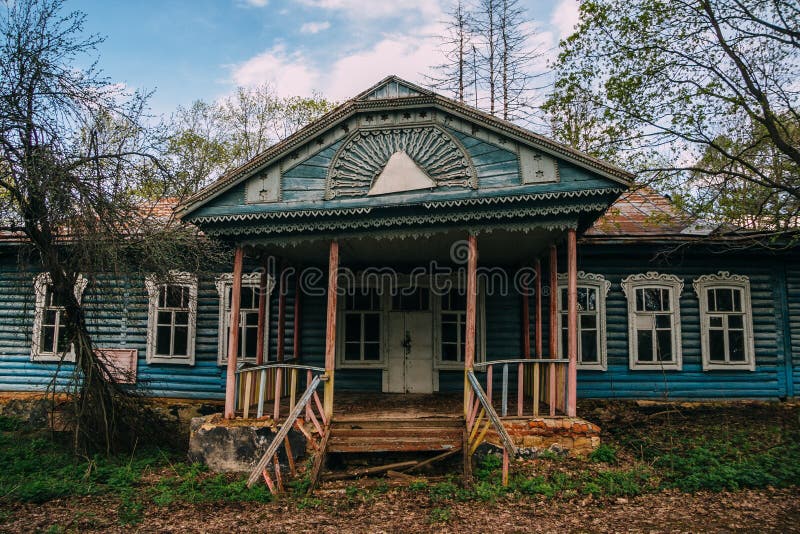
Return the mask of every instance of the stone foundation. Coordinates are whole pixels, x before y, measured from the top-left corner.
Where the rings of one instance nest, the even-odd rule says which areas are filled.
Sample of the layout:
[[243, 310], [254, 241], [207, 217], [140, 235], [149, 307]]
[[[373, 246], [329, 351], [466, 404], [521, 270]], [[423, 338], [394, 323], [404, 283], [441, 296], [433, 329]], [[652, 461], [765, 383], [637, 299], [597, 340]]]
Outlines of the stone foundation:
[[[510, 436], [522, 456], [535, 457], [546, 451], [573, 456], [586, 456], [600, 445], [600, 428], [596, 425], [580, 418], [554, 417], [542, 417], [529, 419], [507, 420], [502, 421]], [[490, 430], [487, 434], [487, 441], [499, 446], [500, 442], [496, 432]]]
[[[192, 461], [205, 463], [213, 472], [249, 472], [267, 450], [277, 432], [274, 422], [270, 419], [258, 420], [225, 420], [221, 414], [193, 418], [191, 422], [189, 446], [189, 456]], [[296, 461], [305, 456], [307, 443], [303, 434], [293, 428], [288, 435], [293, 457]], [[278, 453], [281, 466], [289, 466], [285, 448], [281, 446]]]

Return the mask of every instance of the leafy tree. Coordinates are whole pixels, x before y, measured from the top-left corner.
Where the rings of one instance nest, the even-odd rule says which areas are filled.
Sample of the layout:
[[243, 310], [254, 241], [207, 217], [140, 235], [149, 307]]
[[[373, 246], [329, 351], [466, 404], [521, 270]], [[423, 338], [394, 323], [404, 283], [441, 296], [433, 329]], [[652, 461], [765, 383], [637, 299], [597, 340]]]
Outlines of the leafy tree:
[[177, 189], [169, 192], [175, 194], [192, 193], [213, 179], [243, 163], [332, 109], [335, 105], [317, 94], [310, 97], [278, 97], [270, 85], [261, 85], [251, 88], [239, 87], [233, 94], [215, 103], [196, 101], [188, 108], [180, 107], [172, 119], [167, 154], [169, 160], [178, 179], [171, 184]]
[[[575, 33], [561, 43], [562, 49], [556, 65], [557, 79], [549, 105], [553, 116], [586, 103], [590, 112], [585, 123], [592, 135], [576, 139], [574, 131], [561, 139], [571, 143], [589, 142], [594, 152], [638, 153], [645, 179], [656, 179], [665, 187], [699, 201], [686, 204], [705, 209], [705, 215], [719, 219], [738, 220], [755, 207], [750, 203], [740, 204], [741, 210], [736, 210], [736, 195], [757, 190], [764, 201], [756, 204], [769, 207], [784, 223], [796, 217], [800, 186], [800, 114], [798, 108], [800, 65], [800, 10], [796, 3], [767, 0], [587, 0], [581, 4], [581, 19]], [[719, 210], [720, 203], [702, 201], [698, 193], [717, 191], [731, 202], [726, 209]], [[758, 210], [751, 214], [753, 222], [762, 221]]]
[[168, 183], [172, 177], [158, 157], [163, 148], [158, 129], [149, 127], [146, 112], [147, 95], [125, 93], [103, 76], [93, 63], [83, 68], [102, 39], [84, 33], [85, 16], [78, 12], [63, 13], [63, 0], [9, 0], [0, 7], [0, 189], [0, 215], [5, 231], [15, 232], [23, 238], [22, 269], [31, 267], [49, 275], [54, 296], [64, 307], [62, 325], [67, 346], [74, 346], [75, 366], [65, 366], [72, 379], [67, 391], [71, 393], [75, 449], [84, 452], [134, 446], [136, 439], [157, 433], [152, 415], [133, 394], [110, 379], [111, 370], [95, 353], [95, 344], [87, 328], [87, 310], [73, 290], [82, 275], [101, 293], [114, 290], [103, 282], [112, 273], [117, 280], [152, 272], [167, 277], [170, 268], [196, 268], [215, 259], [213, 247], [184, 226], [156, 217], [155, 198], [147, 202], [137, 193], [145, 183]]

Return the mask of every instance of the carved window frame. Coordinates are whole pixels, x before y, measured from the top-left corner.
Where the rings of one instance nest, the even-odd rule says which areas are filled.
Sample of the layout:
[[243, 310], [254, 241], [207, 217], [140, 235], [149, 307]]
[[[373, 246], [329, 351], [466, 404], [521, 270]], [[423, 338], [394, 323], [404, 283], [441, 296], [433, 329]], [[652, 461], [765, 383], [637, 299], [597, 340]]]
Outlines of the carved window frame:
[[[173, 364], [194, 366], [195, 362], [198, 289], [198, 279], [196, 275], [188, 272], [171, 272], [168, 280], [158, 280], [155, 275], [146, 276], [145, 285], [148, 295], [148, 321], [146, 355], [146, 363], [151, 364]], [[180, 286], [189, 289], [187, 337], [187, 354], [178, 356], [161, 355], [156, 353], [157, 317], [159, 309], [159, 298], [160, 290], [166, 286]]]
[[[46, 306], [47, 287], [53, 283], [49, 273], [40, 273], [34, 277], [33, 282], [35, 300], [34, 317], [31, 344], [31, 361], [40, 362], [46, 362], [75, 361], [74, 346], [70, 345], [70, 349], [62, 354], [44, 350], [41, 344], [41, 336], [46, 308], [53, 308], [59, 311], [63, 310], [63, 306]], [[80, 304], [82, 297], [89, 280], [79, 274], [74, 287], [74, 295]], [[57, 340], [58, 326], [53, 334]]]
[[[389, 318], [389, 312], [391, 305], [391, 296], [384, 289], [383, 281], [380, 276], [372, 277], [364, 277], [359, 273], [351, 283], [347, 285], [342, 284], [339, 288], [340, 292], [337, 296], [336, 349], [336, 369], [381, 369], [386, 370], [388, 366], [387, 345]], [[379, 360], [363, 360], [363, 347], [362, 348], [362, 360], [345, 360], [345, 352], [346, 316], [350, 314], [362, 316], [362, 327], [365, 313], [377, 314], [380, 322], [379, 329]], [[380, 309], [376, 311], [356, 310], [346, 310], [346, 299], [349, 291], [360, 291], [365, 287], [376, 289]], [[364, 343], [362, 334], [361, 345]]]
[[[442, 359], [442, 314], [461, 312], [442, 310], [441, 301], [442, 296], [439, 291], [431, 290], [433, 317], [434, 370], [464, 370], [464, 353], [459, 361], [446, 361]], [[486, 337], [485, 292], [486, 283], [481, 279], [477, 279], [476, 309], [476, 333], [474, 363], [481, 363], [485, 361], [486, 353]], [[466, 282], [463, 277], [451, 276], [448, 277], [453, 288], [466, 292]], [[463, 312], [463, 319], [466, 324], [466, 308]], [[443, 278], [439, 277], [436, 284]]]
[[[628, 321], [629, 367], [632, 370], [671, 370], [678, 371], [682, 370], [682, 344], [680, 298], [684, 285], [683, 280], [675, 275], [651, 271], [646, 273], [630, 275], [621, 281], [621, 286], [627, 299]], [[664, 289], [669, 291], [671, 338], [673, 350], [673, 361], [665, 362], [655, 360], [655, 353], [653, 361], [641, 361], [638, 356], [637, 329], [637, 319], [641, 316], [650, 313], [636, 311], [636, 293], [638, 289]]]
[[[584, 363], [581, 357], [581, 327], [580, 316], [591, 312], [578, 311], [578, 354], [577, 369], [584, 370], [607, 371], [607, 338], [606, 315], [606, 298], [612, 284], [603, 275], [577, 271], [577, 287], [595, 289], [597, 296], [597, 303], [594, 313], [597, 323], [598, 362]], [[566, 358], [561, 334], [563, 327], [563, 315], [568, 312], [562, 308], [561, 290], [567, 288], [568, 282], [566, 273], [558, 273], [558, 280], [557, 316], [558, 324], [558, 353], [562, 358]]]
[[[224, 273], [217, 277], [215, 284], [219, 298], [218, 307], [218, 354], [217, 361], [220, 366], [227, 365], [227, 359], [230, 317], [230, 295], [233, 284], [233, 273]], [[267, 304], [265, 308], [264, 330], [263, 334], [264, 340], [262, 354], [263, 361], [267, 363], [267, 357], [269, 353], [269, 325], [270, 309], [269, 300], [275, 285], [274, 277], [268, 276], [266, 289], [267, 293]], [[260, 288], [261, 272], [242, 274], [242, 287]], [[256, 363], [256, 358], [246, 358], [240, 353], [237, 358], [238, 362]], [[253, 308], [241, 308], [240, 313], [248, 310], [252, 312]], [[240, 337], [242, 325], [241, 314], [240, 314]]]
[[[700, 314], [702, 366], [704, 371], [721, 370], [744, 370], [755, 371], [755, 355], [750, 284], [748, 277], [741, 275], [732, 275], [726, 271], [719, 271], [718, 273], [700, 276], [693, 283], [693, 287], [698, 297]], [[719, 361], [711, 361], [710, 354], [710, 321], [711, 315], [735, 315], [742, 315], [743, 321], [745, 361], [741, 362]], [[732, 289], [741, 291], [741, 310], [737, 312], [709, 312], [708, 293], [709, 289]], [[728, 332], [727, 326], [723, 331]]]

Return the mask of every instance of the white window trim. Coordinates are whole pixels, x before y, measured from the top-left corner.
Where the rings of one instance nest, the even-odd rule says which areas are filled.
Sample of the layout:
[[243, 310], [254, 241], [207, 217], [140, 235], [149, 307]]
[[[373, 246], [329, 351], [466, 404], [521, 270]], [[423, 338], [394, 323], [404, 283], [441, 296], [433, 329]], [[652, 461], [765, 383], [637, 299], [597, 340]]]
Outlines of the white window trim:
[[[682, 346], [680, 300], [684, 285], [683, 280], [675, 275], [652, 272], [630, 275], [621, 281], [622, 288], [627, 300], [628, 316], [629, 368], [633, 370], [682, 370]], [[674, 362], [663, 362], [643, 363], [638, 360], [638, 348], [636, 332], [636, 290], [643, 288], [658, 288], [670, 290], [670, 295], [672, 338], [672, 345], [674, 349]]]
[[[441, 351], [441, 329], [442, 325], [441, 318], [442, 313], [441, 306], [441, 295], [432, 293], [433, 329], [434, 370], [464, 370], [464, 362], [443, 361]], [[475, 363], [480, 363], [485, 361], [486, 350], [485, 317], [485, 285], [480, 280], [478, 283], [478, 292], [476, 302], [476, 330]], [[452, 277], [451, 280], [455, 287], [459, 287], [457, 277]]]
[[[336, 368], [347, 369], [388, 369], [388, 333], [389, 313], [391, 306], [391, 296], [383, 288], [382, 280], [378, 277], [366, 277], [366, 284], [359, 282], [353, 287], [359, 290], [363, 287], [377, 288], [380, 302], [380, 309], [377, 313], [380, 317], [380, 341], [379, 360], [345, 360], [344, 356], [345, 348], [345, 316], [346, 312], [344, 304], [345, 294], [337, 294], [336, 355]], [[349, 291], [350, 287], [342, 287], [339, 291]], [[360, 281], [364, 278], [359, 274], [355, 278]]]
[[[577, 368], [581, 370], [588, 370], [607, 371], [607, 339], [606, 316], [606, 298], [611, 286], [611, 282], [601, 275], [582, 271], [578, 271], [577, 276], [578, 287], [588, 287], [597, 290], [597, 308], [599, 340], [598, 350], [599, 358], [599, 363], [582, 363], [579, 354]], [[559, 334], [562, 330], [562, 314], [567, 310], [560, 310], [561, 302], [560, 295], [561, 289], [568, 287], [567, 273], [558, 273], [558, 312], [557, 316]], [[564, 354], [562, 336], [558, 335], [558, 354]]]
[[[229, 323], [230, 319], [228, 310], [230, 305], [227, 288], [232, 288], [233, 282], [233, 273], [224, 273], [217, 277], [215, 284], [218, 293], [219, 301], [218, 334], [218, 365], [226, 365], [229, 334]], [[262, 360], [266, 362], [269, 349], [269, 315], [270, 309], [269, 300], [275, 285], [273, 277], [267, 276], [267, 304], [265, 308], [264, 330], [263, 335], [264, 339], [262, 355]], [[242, 287], [260, 287], [261, 273], [242, 274]], [[244, 359], [240, 356], [237, 361], [250, 361]]]
[[[47, 286], [52, 283], [51, 277], [49, 273], [40, 273], [34, 277], [33, 283], [35, 299], [34, 320], [32, 332], [31, 355], [31, 360], [41, 362], [57, 362], [62, 361], [62, 355], [52, 352], [43, 351], [41, 345], [41, 331], [43, 324], [46, 293]], [[88, 283], [87, 279], [81, 275], [78, 275], [74, 288], [74, 295], [80, 304], [85, 289]], [[75, 361], [74, 346], [70, 345], [70, 350], [63, 354], [63, 361]]]
[[[148, 275], [145, 280], [145, 286], [149, 297], [146, 360], [148, 364], [160, 363], [169, 364], [194, 365], [195, 361], [196, 330], [198, 287], [198, 280], [196, 275], [186, 272], [171, 272], [168, 280], [157, 280], [156, 275]], [[159, 288], [165, 285], [179, 285], [189, 288], [189, 320], [187, 338], [187, 355], [183, 357], [168, 357], [156, 355], [156, 321], [158, 308]]]
[[[755, 358], [754, 339], [749, 277], [739, 275], [732, 275], [726, 271], [719, 271], [718, 273], [700, 276], [692, 283], [699, 300], [701, 335], [701, 341], [702, 363], [704, 371], [715, 370], [744, 370], [755, 371]], [[743, 324], [745, 333], [745, 354], [746, 360], [742, 362], [727, 363], [721, 362], [711, 362], [710, 358], [709, 335], [709, 316], [707, 294], [707, 290], [713, 288], [730, 288], [742, 290], [742, 314], [744, 318]]]

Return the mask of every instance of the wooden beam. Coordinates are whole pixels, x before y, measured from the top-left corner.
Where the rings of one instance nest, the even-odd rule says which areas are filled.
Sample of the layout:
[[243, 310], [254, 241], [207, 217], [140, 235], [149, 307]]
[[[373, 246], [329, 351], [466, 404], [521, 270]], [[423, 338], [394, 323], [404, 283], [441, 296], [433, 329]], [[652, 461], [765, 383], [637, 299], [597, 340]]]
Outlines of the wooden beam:
[[325, 385], [324, 409], [327, 420], [331, 420], [333, 413], [333, 399], [334, 383], [336, 336], [337, 300], [338, 284], [339, 248], [337, 240], [331, 240], [329, 254], [328, 292], [327, 299], [326, 332], [325, 367], [327, 378]]
[[294, 302], [293, 325], [293, 358], [297, 364], [300, 362], [300, 320], [301, 308], [300, 273], [298, 268], [295, 272], [295, 295]]
[[260, 277], [259, 286], [258, 314], [257, 331], [256, 362], [258, 366], [264, 363], [264, 343], [266, 327], [267, 290], [269, 274], [266, 262]]
[[[523, 358], [528, 359], [531, 357], [530, 331], [530, 303], [529, 288], [527, 281], [523, 281], [522, 302], [522, 330]], [[525, 369], [523, 364], [518, 364], [517, 391], [517, 416], [522, 416], [524, 401], [524, 383]]]
[[535, 313], [536, 317], [535, 332], [535, 354], [537, 359], [542, 359], [543, 348], [542, 337], [542, 274], [541, 261], [537, 258], [535, 262], [536, 280], [536, 306]]
[[[235, 249], [231, 301], [228, 344], [226, 379], [225, 412], [224, 414], [226, 419], [232, 419], [235, 415], [235, 398], [237, 358], [239, 343], [239, 324], [241, 297], [241, 293], [243, 262], [243, 248], [239, 246]], [[249, 403], [249, 398], [244, 401]]]
[[569, 360], [567, 378], [567, 416], [576, 417], [577, 367], [577, 263], [577, 250], [576, 229], [570, 229], [567, 236], [568, 304], [568, 334], [567, 355]]
[[472, 390], [467, 377], [467, 373], [473, 369], [475, 357], [476, 343], [477, 296], [477, 263], [478, 257], [477, 240], [475, 235], [470, 234], [468, 237], [467, 274], [467, 279], [465, 341], [465, 353], [464, 358], [465, 372], [464, 395], [464, 408], [465, 416], [468, 415], [470, 394]]
[[[558, 337], [557, 308], [558, 287], [557, 280], [557, 250], [555, 245], [551, 245], [549, 257], [550, 292], [549, 299], [550, 314], [549, 321], [550, 332], [549, 337], [549, 350], [551, 359], [557, 358]], [[557, 400], [557, 396], [556, 371], [555, 365], [550, 364], [549, 381], [549, 393], [550, 415], [554, 417]]]
[[287, 290], [285, 277], [286, 273], [285, 263], [281, 260], [281, 265], [278, 274], [278, 314], [277, 337], [277, 344], [276, 357], [278, 362], [283, 362], [285, 358], [285, 320], [286, 294]]

